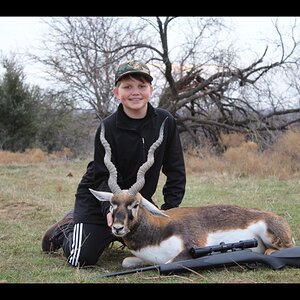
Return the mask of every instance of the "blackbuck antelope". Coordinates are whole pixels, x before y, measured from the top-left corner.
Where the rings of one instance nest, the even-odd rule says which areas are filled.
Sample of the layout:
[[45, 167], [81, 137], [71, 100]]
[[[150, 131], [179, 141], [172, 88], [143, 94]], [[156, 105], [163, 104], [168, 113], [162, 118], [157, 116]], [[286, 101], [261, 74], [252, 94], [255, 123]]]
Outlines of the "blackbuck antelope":
[[122, 265], [124, 269], [149, 264], [161, 264], [191, 258], [189, 251], [191, 247], [202, 247], [220, 244], [221, 242], [231, 243], [254, 238], [258, 240], [258, 246], [251, 250], [261, 253], [269, 254], [276, 250], [294, 246], [291, 229], [287, 223], [282, 217], [270, 212], [230, 205], [217, 204], [200, 207], [183, 207], [162, 211], [145, 198], [139, 193], [145, 182], [145, 174], [154, 162], [154, 152], [161, 143], [164, 135], [164, 122], [161, 126], [159, 136], [149, 149], [147, 160], [140, 168], [137, 175], [137, 181], [127, 190], [121, 190], [117, 183], [117, 171], [111, 160], [111, 149], [105, 137], [105, 132], [103, 122], [100, 137], [105, 150], [104, 162], [110, 174], [108, 183], [112, 193], [90, 190], [99, 201], [110, 201], [113, 218], [112, 232], [116, 237], [121, 237], [128, 248], [135, 256], [124, 258]]

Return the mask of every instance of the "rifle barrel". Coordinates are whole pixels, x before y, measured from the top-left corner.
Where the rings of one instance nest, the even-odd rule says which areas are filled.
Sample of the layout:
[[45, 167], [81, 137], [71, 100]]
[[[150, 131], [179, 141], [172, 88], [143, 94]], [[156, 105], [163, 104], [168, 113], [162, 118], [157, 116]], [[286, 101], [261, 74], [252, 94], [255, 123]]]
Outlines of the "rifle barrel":
[[116, 276], [129, 274], [141, 272], [153, 270], [159, 270], [160, 272], [160, 266], [152, 265], [154, 266], [139, 267], [141, 268], [130, 269], [118, 272], [114, 272], [106, 274], [104, 274], [100, 277], [111, 277]]

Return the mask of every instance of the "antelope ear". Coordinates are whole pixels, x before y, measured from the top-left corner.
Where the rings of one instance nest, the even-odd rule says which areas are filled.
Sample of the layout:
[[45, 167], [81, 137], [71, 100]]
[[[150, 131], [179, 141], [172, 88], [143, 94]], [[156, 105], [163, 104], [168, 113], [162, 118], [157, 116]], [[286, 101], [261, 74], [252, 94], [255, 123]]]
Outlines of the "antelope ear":
[[107, 192], [97, 191], [89, 188], [90, 192], [100, 201], [110, 201], [113, 195], [113, 193]]
[[155, 215], [165, 217], [169, 217], [168, 215], [164, 213], [156, 207], [156, 206], [146, 199], [142, 197], [142, 205], [150, 212]]

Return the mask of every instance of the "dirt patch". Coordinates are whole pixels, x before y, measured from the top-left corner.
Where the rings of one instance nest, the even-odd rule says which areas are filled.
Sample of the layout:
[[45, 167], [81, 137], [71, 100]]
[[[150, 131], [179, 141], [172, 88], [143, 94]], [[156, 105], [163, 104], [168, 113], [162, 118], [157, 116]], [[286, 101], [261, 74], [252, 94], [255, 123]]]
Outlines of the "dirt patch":
[[32, 204], [22, 201], [20, 202], [10, 203], [6, 204], [0, 203], [0, 217], [1, 219], [12, 220], [17, 220], [31, 217], [36, 214], [36, 212], [41, 210], [41, 207], [37, 205]]

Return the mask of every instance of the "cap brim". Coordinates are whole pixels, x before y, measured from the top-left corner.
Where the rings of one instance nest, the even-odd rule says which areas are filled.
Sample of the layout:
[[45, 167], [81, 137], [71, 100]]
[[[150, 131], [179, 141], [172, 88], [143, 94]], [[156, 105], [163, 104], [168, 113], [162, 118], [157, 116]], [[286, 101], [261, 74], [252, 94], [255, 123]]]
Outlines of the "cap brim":
[[137, 70], [135, 71], [131, 70], [133, 71], [129, 71], [124, 73], [116, 79], [115, 83], [116, 85], [118, 81], [123, 77], [129, 74], [140, 74], [146, 76], [150, 81], [151, 82], [153, 81], [153, 77], [150, 75], [148, 73]]

